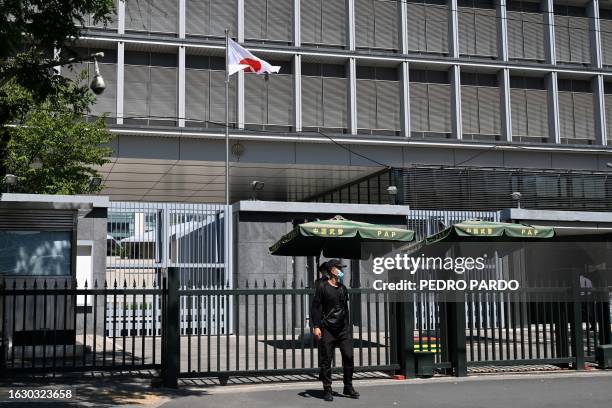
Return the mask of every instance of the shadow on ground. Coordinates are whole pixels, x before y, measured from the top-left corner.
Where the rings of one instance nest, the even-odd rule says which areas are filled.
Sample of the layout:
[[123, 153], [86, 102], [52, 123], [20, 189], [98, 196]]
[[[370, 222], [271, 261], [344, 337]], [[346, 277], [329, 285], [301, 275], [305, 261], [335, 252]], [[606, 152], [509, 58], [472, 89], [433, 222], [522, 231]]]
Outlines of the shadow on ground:
[[167, 388], [154, 385], [150, 379], [129, 377], [122, 375], [105, 373], [93, 375], [85, 375], [78, 377], [67, 377], [22, 379], [0, 383], [0, 393], [2, 397], [1, 401], [7, 401], [8, 389], [43, 389], [72, 390], [73, 396], [70, 400], [36, 400], [16, 402], [11, 400], [11, 407], [28, 407], [32, 406], [59, 407], [112, 407], [120, 405], [147, 406], [156, 406], [175, 398], [191, 396], [204, 396], [209, 393], [205, 390], [199, 390], [180, 388]]

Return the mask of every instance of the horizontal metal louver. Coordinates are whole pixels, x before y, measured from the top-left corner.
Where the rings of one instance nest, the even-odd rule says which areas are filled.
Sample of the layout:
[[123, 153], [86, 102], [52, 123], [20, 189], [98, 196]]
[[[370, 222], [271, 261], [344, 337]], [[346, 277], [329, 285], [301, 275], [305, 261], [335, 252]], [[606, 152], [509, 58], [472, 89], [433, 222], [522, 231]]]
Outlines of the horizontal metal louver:
[[420, 132], [451, 133], [451, 101], [450, 86], [445, 84], [437, 84], [410, 82], [410, 101], [411, 131]]
[[568, 63], [580, 63], [590, 63], [589, 24], [588, 18], [580, 17], [571, 17], [559, 15], [555, 15], [555, 40], [557, 61]]
[[426, 132], [430, 130], [428, 115], [428, 107], [429, 103], [428, 99], [427, 84], [423, 83], [410, 83], [409, 93], [410, 99], [410, 122], [412, 131], [422, 132]]
[[610, 142], [612, 139], [612, 95], [605, 95], [605, 109], [606, 121], [606, 125], [608, 144], [612, 144]]
[[602, 61], [604, 65], [612, 65], [612, 20], [600, 19], [600, 31], [601, 39]]
[[199, 36], [224, 37], [225, 29], [229, 29], [230, 35], [235, 37], [236, 33], [237, 4], [235, 1], [219, 0], [185, 0], [186, 16], [186, 34]]
[[497, 31], [495, 10], [473, 8], [459, 7], [459, 46], [460, 54], [478, 56], [497, 57]]
[[293, 3], [289, 0], [246, 0], [244, 4], [245, 24], [245, 38], [250, 39], [271, 40], [276, 41], [291, 42], [293, 27]]
[[146, 1], [134, 0], [126, 0], [125, 13], [125, 29], [129, 31], [140, 31], [166, 33], [173, 34], [178, 32], [178, 10], [179, 4], [178, 0], [150, 0]]
[[301, 42], [307, 44], [324, 44], [328, 45], [341, 46], [346, 44], [346, 14], [345, 9], [346, 5], [344, 0], [314, 0], [300, 2], [301, 28]]
[[323, 94], [322, 77], [314, 77], [304, 76], [301, 78], [302, 92], [302, 120], [303, 126], [310, 127], [323, 126]]
[[383, 2], [376, 0], [355, 0], [355, 29], [356, 43], [357, 47], [369, 48], [392, 49], [397, 49], [398, 41], [398, 9], [400, 2], [390, 1]]
[[461, 86], [462, 125], [463, 133], [470, 134], [496, 135], [500, 134], [500, 100], [498, 88], [490, 87]]
[[507, 28], [508, 26], [508, 48], [509, 58], [514, 59], [539, 60], [544, 60], [545, 56], [544, 49], [544, 18], [543, 14], [537, 13], [529, 13], [508, 11]]
[[267, 124], [272, 125], [288, 126], [293, 125], [294, 121], [293, 107], [294, 105], [294, 98], [293, 75], [276, 74], [269, 77], [268, 84], [268, 89]]
[[593, 97], [592, 93], [574, 92], [567, 92], [563, 91], [558, 93], [559, 105], [560, 131], [561, 138], [566, 139], [595, 140], [594, 125], [594, 120]]
[[323, 87], [323, 126], [329, 128], [347, 128], [347, 79], [343, 78], [334, 78], [322, 77]]
[[359, 79], [357, 82], [357, 126], [359, 129], [399, 130], [399, 89], [398, 82], [394, 81], [387, 81]]
[[528, 135], [534, 137], [548, 137], [549, 132], [548, 123], [548, 94], [546, 90], [526, 90], [527, 118]]
[[612, 181], [604, 174], [587, 174], [575, 172], [562, 172], [515, 169], [493, 169], [459, 168], [440, 169], [415, 167], [403, 170], [404, 202], [413, 209], [480, 210], [497, 210], [516, 207], [516, 203], [509, 195], [516, 190], [522, 193], [521, 207], [529, 209], [605, 211], [612, 211]]
[[124, 70], [124, 116], [127, 118], [145, 118], [148, 113], [148, 95], [149, 67], [147, 66], [125, 65]]
[[209, 70], [185, 69], [185, 81], [187, 85], [185, 88], [185, 112], [186, 120], [199, 123], [202, 128], [206, 125], [202, 122], [208, 120], [210, 107], [209, 103], [210, 87], [210, 77]]
[[6, 209], [0, 209], [0, 230], [12, 230], [16, 231], [35, 230], [60, 231], [73, 231], [75, 222], [76, 211], [68, 210], [41, 210], [31, 209], [26, 212]]
[[376, 91], [375, 80], [358, 79], [356, 83], [357, 85], [357, 127], [361, 129], [375, 129], [376, 123]]
[[165, 67], [150, 67], [150, 100], [149, 115], [152, 119], [169, 120], [175, 120], [177, 113], [177, 69]]

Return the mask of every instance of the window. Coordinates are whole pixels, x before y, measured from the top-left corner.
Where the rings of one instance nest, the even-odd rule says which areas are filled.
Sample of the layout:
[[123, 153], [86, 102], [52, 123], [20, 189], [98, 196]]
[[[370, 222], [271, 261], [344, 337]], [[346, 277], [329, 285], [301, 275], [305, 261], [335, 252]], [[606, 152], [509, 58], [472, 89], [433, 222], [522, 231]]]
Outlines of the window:
[[287, 43], [292, 43], [293, 25], [293, 1], [289, 0], [244, 0], [245, 32], [245, 39], [250, 39], [280, 41]]
[[545, 61], [544, 37], [545, 29], [544, 14], [540, 12], [540, 7], [539, 3], [524, 2], [516, 1], [508, 1], [507, 6], [508, 53], [510, 59], [516, 59], [540, 61]]
[[[105, 91], [101, 94], [96, 96], [96, 100], [91, 109], [90, 115], [95, 118], [102, 116], [103, 114], [107, 116], [107, 123], [116, 123], [116, 98], [117, 76], [117, 57], [116, 50], [100, 49], [78, 48], [73, 50], [80, 56], [87, 56], [99, 51], [103, 51], [105, 55], [99, 62], [100, 73], [104, 79], [106, 86]], [[84, 62], [62, 67], [61, 70], [62, 75], [75, 81], [84, 70], [86, 75], [82, 82], [83, 85], [89, 85], [93, 77], [95, 71], [93, 62]]]
[[590, 58], [589, 27], [589, 21], [584, 8], [575, 7], [569, 6], [555, 5], [555, 14], [554, 18], [555, 26], [555, 33], [556, 55], [557, 62], [579, 64], [590, 64]]
[[357, 69], [357, 128], [366, 132], [359, 131], [362, 133], [371, 133], [372, 130], [381, 130], [391, 134], [396, 134], [400, 129], [400, 87], [397, 68], [371, 67], [359, 66]]
[[512, 136], [514, 141], [541, 142], [548, 142], [548, 98], [543, 78], [523, 77], [511, 77], [510, 81], [511, 91], [511, 108]]
[[27, 230], [13, 231], [1, 230], [0, 235], [0, 275], [41, 276], [71, 276], [71, 251], [72, 233], [68, 231], [41, 231]]
[[355, 28], [356, 46], [363, 48], [376, 48], [394, 50], [398, 50], [398, 40], [399, 32], [398, 28], [399, 12], [398, 10], [400, 2], [392, 1], [368, 0], [355, 0]]
[[461, 55], [497, 58], [497, 23], [495, 6], [493, 1], [485, 0], [460, 0], [458, 13], [459, 31], [459, 49]]
[[267, 61], [271, 64], [281, 66], [280, 73], [268, 76], [251, 73], [245, 73], [245, 124], [247, 128], [267, 129], [276, 128], [279, 130], [290, 130], [293, 124], [293, 109], [294, 105], [293, 98], [293, 79], [292, 64], [289, 62]]
[[464, 139], [498, 140], [501, 133], [500, 116], [500, 97], [497, 76], [493, 74], [481, 74], [461, 73], [461, 96], [462, 130]]
[[225, 37], [225, 29], [229, 29], [230, 36], [235, 37], [236, 33], [237, 6], [235, 1], [221, 0], [185, 0], [186, 14], [186, 34], [194, 36], [221, 37]]
[[[186, 55], [185, 85], [185, 104], [186, 126], [193, 127], [215, 128], [224, 127], [225, 123], [225, 61], [223, 57], [218, 57]], [[230, 124], [236, 124], [236, 78], [230, 78], [229, 89], [229, 116]]]
[[301, 42], [305, 44], [321, 44], [335, 46], [346, 46], [345, 0], [310, 0], [308, 1], [301, 1]]
[[168, 34], [176, 34], [178, 30], [178, 0], [149, 0], [145, 1], [139, 0], [126, 0], [125, 11], [125, 29], [128, 31], [141, 31]]
[[451, 118], [451, 93], [447, 71], [434, 71], [410, 70], [409, 77], [411, 132], [412, 137], [449, 137], [452, 131]]
[[590, 82], [581, 80], [559, 79], [558, 84], [560, 131], [561, 142], [572, 144], [593, 144], [595, 139], [594, 122], [594, 105]]
[[442, 54], [448, 54], [448, 19], [449, 11], [444, 0], [421, 0], [414, 2], [410, 0], [407, 5], [408, 23], [408, 45], [409, 51], [414, 52]]
[[347, 79], [344, 65], [313, 64], [302, 64], [302, 124], [305, 129], [310, 128], [328, 129], [333, 132], [347, 132]]
[[124, 123], [136, 123], [175, 126], [177, 113], [177, 56], [173, 54], [165, 54], [129, 51], [125, 52], [124, 83]]

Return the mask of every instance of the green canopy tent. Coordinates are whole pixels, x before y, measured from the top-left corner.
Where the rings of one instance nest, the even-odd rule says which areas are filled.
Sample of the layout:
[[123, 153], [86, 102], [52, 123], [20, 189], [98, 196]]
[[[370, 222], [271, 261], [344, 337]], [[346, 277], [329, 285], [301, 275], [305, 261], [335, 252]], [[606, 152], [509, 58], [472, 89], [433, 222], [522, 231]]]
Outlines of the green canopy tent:
[[[477, 257], [486, 254], [491, 257], [496, 255], [500, 259], [506, 257], [510, 263], [514, 253], [519, 255], [517, 267], [527, 268], [531, 279], [571, 279], [586, 269], [600, 269], [600, 265], [612, 264], [612, 241], [612, 230], [604, 228], [530, 225], [526, 224], [497, 222], [478, 220], [466, 220], [450, 226], [439, 232], [412, 244], [401, 247], [397, 250], [412, 255], [441, 256], [448, 255]], [[525, 254], [529, 254], [529, 263], [526, 264]], [[600, 277], [608, 274], [601, 272]]]
[[555, 236], [555, 231], [553, 227], [488, 221], [474, 219], [460, 222], [452, 225], [437, 233], [427, 237], [419, 241], [400, 248], [401, 251], [406, 251], [410, 253], [421, 252], [427, 253], [433, 251], [440, 252], [446, 249], [450, 249], [454, 245], [460, 242], [471, 242], [478, 243], [479, 251], [489, 252], [500, 246], [494, 244], [501, 242], [517, 242], [531, 240], [540, 240], [549, 239]]
[[362, 259], [362, 244], [366, 243], [399, 242], [409, 242], [414, 240], [414, 231], [395, 227], [348, 220], [340, 216], [336, 216], [328, 220], [308, 222], [297, 225], [293, 230], [285, 235], [269, 248], [272, 255], [289, 256], [323, 256], [330, 258]]

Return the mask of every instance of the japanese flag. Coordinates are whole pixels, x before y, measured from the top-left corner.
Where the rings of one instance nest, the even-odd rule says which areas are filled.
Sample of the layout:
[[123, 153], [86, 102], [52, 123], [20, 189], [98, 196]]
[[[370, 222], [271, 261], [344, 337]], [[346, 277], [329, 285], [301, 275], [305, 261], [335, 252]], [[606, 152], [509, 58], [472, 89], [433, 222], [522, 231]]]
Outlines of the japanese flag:
[[273, 66], [265, 61], [258, 58], [253, 55], [247, 50], [231, 39], [228, 39], [229, 48], [228, 51], [228, 75], [231, 75], [241, 70], [245, 70], [247, 72], [253, 72], [257, 74], [270, 73], [278, 73], [280, 69], [280, 66]]

